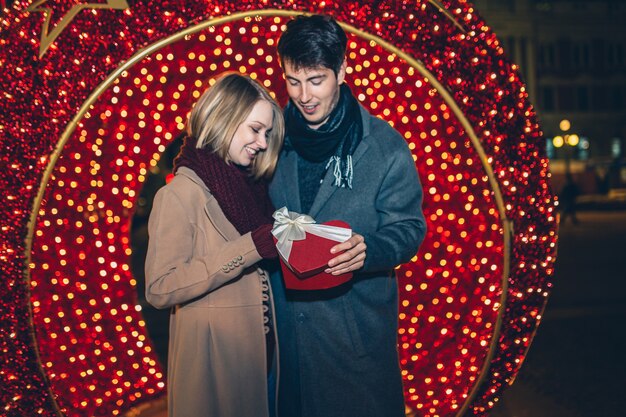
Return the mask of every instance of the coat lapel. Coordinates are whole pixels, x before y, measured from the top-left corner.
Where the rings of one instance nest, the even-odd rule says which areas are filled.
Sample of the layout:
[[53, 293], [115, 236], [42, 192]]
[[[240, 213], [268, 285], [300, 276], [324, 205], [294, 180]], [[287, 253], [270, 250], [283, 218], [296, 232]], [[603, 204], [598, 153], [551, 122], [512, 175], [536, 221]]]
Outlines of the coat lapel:
[[241, 236], [234, 226], [228, 221], [217, 201], [212, 195], [209, 194], [208, 201], [205, 205], [205, 212], [216, 230], [228, 241], [235, 240]]
[[[290, 211], [301, 212], [300, 194], [299, 187], [297, 165], [297, 155], [295, 151], [284, 153], [280, 164], [280, 168], [277, 172], [276, 185], [282, 196], [281, 201], [285, 202], [285, 205]], [[280, 209], [282, 207], [276, 207], [276, 209]]]
[[[312, 205], [309, 215], [314, 218], [321, 210], [325, 204], [339, 188], [334, 185], [335, 178], [333, 174], [333, 170], [330, 166], [324, 177], [324, 181], [323, 181]], [[358, 161], [367, 151], [369, 147], [363, 140], [358, 146], [353, 156], [353, 168], [355, 172], [358, 168]], [[358, 186], [357, 184], [353, 184], [354, 188]]]
[[199, 185], [207, 195], [207, 202], [205, 205], [204, 209], [207, 216], [215, 228], [226, 240], [231, 241], [236, 239], [241, 236], [234, 226], [227, 219], [214, 196], [210, 192], [210, 191], [196, 173], [186, 167], [181, 167], [178, 172], [180, 174], [185, 176], [195, 183]]
[[[324, 180], [317, 194], [310, 211], [309, 215], [314, 218], [321, 210], [327, 201], [328, 201], [338, 188], [337, 186], [333, 185], [335, 179], [333, 173], [332, 167], [329, 167], [325, 175]], [[355, 173], [358, 168], [358, 161], [367, 151], [369, 147], [367, 141], [370, 132], [369, 117], [369, 113], [361, 105], [360, 107], [361, 117], [363, 125], [363, 137], [353, 156], [353, 168]], [[359, 187], [359, 184], [353, 184], [353, 187]]]

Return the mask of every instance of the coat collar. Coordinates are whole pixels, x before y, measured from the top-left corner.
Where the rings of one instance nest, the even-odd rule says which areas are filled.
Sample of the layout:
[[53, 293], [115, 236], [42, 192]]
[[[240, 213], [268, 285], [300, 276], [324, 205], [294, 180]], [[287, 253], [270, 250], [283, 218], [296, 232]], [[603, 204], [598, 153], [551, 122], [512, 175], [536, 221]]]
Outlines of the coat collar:
[[[298, 180], [297, 153], [293, 151], [283, 155], [281, 162], [281, 182], [280, 186], [284, 196], [284, 201], [288, 202], [287, 206], [291, 211], [301, 212], [300, 195]], [[326, 203], [339, 188], [333, 185], [334, 180], [333, 171], [329, 169], [326, 173], [323, 181], [312, 205], [309, 215], [315, 217], [322, 209]], [[370, 123], [370, 115], [364, 107], [360, 106], [360, 110], [363, 127], [363, 139], [357, 147], [353, 156], [353, 165], [356, 172], [357, 168], [357, 164], [359, 160], [367, 151], [369, 146], [366, 140], [369, 136], [371, 128]]]
[[227, 219], [219, 205], [219, 204], [206, 185], [194, 171], [187, 167], [183, 167], [178, 168], [176, 175], [181, 175], [200, 186], [205, 192], [207, 199], [204, 207], [204, 211], [216, 230], [228, 241], [234, 240], [241, 236], [231, 222]]
[[[314, 218], [321, 210], [325, 204], [338, 189], [338, 187], [333, 184], [335, 179], [332, 170], [328, 169], [326, 173], [322, 184], [311, 207], [310, 214]], [[359, 159], [365, 154], [369, 147], [369, 146], [365, 140], [368, 136], [370, 131], [369, 114], [361, 105], [360, 108], [363, 127], [363, 138], [356, 149], [352, 158], [355, 171], [358, 169], [357, 166]]]

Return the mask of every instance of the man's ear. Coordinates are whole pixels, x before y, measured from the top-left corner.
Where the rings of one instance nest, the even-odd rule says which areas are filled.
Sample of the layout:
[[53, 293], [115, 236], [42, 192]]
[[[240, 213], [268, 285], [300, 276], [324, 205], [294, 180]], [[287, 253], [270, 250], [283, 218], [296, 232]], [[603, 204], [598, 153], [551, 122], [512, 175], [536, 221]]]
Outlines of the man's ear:
[[346, 71], [347, 65], [347, 59], [344, 58], [343, 63], [342, 63], [337, 75], [337, 81], [338, 85], [342, 85], [345, 80]]

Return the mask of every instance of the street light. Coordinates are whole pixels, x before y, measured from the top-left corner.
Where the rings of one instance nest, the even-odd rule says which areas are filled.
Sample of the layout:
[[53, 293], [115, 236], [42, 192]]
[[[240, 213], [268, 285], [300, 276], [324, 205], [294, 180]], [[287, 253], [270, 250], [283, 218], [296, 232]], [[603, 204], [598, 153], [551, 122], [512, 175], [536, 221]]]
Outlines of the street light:
[[555, 136], [553, 139], [553, 144], [555, 148], [561, 148], [564, 144], [564, 138], [561, 136]]
[[579, 145], [580, 138], [576, 133], [569, 134], [565, 133], [570, 130], [571, 126], [571, 122], [566, 119], [562, 119], [559, 124], [559, 128], [563, 133], [563, 135], [558, 135], [553, 138], [553, 144], [555, 148], [562, 148], [565, 144], [567, 149], [565, 155], [566, 173], [568, 176], [571, 174], [570, 165], [571, 158], [573, 154], [573, 149]]
[[578, 135], [576, 134], [570, 134], [565, 137], [568, 144], [569, 145], [572, 147], [576, 147], [578, 144], [580, 139]]

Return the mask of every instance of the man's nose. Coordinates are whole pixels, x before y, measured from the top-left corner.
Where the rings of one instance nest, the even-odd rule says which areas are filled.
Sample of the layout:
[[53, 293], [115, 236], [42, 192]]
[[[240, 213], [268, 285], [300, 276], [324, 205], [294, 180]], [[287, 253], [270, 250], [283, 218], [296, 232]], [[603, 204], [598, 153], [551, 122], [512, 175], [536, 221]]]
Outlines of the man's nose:
[[311, 95], [309, 90], [307, 86], [306, 85], [302, 85], [300, 93], [300, 100], [302, 103], [306, 103], [311, 99]]

